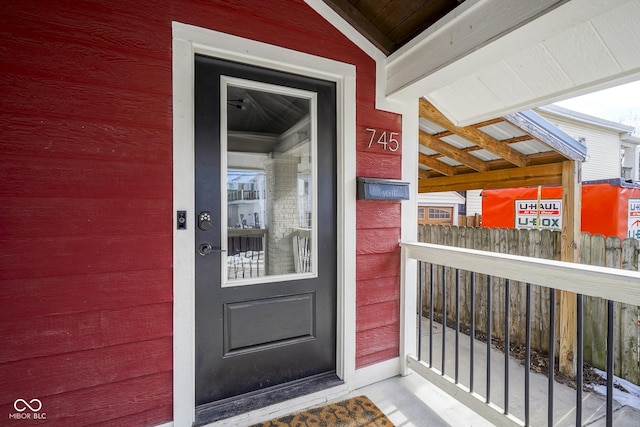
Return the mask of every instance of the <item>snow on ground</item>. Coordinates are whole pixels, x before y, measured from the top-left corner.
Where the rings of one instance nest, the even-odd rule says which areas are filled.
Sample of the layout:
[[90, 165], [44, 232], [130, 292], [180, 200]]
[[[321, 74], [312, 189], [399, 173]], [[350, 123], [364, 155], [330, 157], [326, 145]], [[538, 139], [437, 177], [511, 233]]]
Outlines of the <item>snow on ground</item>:
[[[627, 393], [614, 387], [613, 392], [613, 399], [622, 405], [631, 407], [640, 410], [640, 386], [634, 384], [624, 379], [614, 376], [614, 385], [619, 385], [629, 392]], [[598, 393], [604, 395], [607, 393], [605, 385], [594, 385], [593, 390]], [[607, 372], [593, 368], [594, 372], [605, 379], [607, 378]]]

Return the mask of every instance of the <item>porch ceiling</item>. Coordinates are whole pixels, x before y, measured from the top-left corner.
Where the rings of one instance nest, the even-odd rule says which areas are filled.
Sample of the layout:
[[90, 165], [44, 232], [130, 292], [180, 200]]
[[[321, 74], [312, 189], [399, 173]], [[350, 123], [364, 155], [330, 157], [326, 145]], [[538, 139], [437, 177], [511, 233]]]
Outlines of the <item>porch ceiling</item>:
[[420, 102], [419, 159], [419, 182], [418, 189], [419, 193], [479, 189], [490, 189], [521, 186], [562, 184], [562, 163], [568, 160], [583, 161], [586, 155], [586, 147], [573, 139], [532, 111], [521, 112], [463, 127], [456, 126], [428, 101], [423, 98]]
[[387, 56], [394, 52], [462, 3], [465, 0], [322, 0]]

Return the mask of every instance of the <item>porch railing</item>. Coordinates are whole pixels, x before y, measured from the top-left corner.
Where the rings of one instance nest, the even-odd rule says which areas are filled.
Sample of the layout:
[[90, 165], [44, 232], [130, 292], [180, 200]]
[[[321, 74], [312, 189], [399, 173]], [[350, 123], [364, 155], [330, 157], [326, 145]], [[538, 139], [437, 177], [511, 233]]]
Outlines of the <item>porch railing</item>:
[[[606, 425], [611, 426], [613, 422], [613, 402], [614, 372], [613, 348], [614, 302], [622, 302], [640, 305], [640, 273], [631, 271], [548, 260], [422, 243], [402, 243], [401, 245], [402, 259], [402, 294], [403, 348], [404, 371], [410, 369], [424, 377], [496, 425], [517, 426], [531, 426], [530, 387], [531, 334], [531, 286], [538, 286], [549, 290], [549, 358], [547, 398], [547, 425], [554, 426], [554, 363], [556, 314], [555, 291], [567, 291], [575, 294], [577, 305], [575, 333], [576, 341], [576, 366], [583, 367], [583, 296], [602, 297], [607, 303], [606, 319], [608, 332], [606, 345], [607, 349], [606, 410]], [[491, 393], [491, 379], [494, 373], [491, 362], [492, 330], [498, 325], [492, 325], [492, 315], [486, 315], [485, 335], [487, 355], [485, 365], [486, 380], [482, 391], [475, 383], [476, 330], [474, 310], [484, 310], [488, 313], [501, 309], [504, 322], [504, 351], [503, 395], [500, 403]], [[510, 395], [514, 392], [509, 378], [510, 320], [510, 290], [522, 283], [525, 287], [525, 307], [526, 325], [524, 348], [524, 379], [521, 391], [523, 397], [521, 417], [512, 414], [509, 407]], [[460, 330], [460, 278], [463, 273], [470, 280], [465, 289], [470, 295], [471, 324], [468, 337], [463, 337]], [[440, 293], [442, 306], [441, 321], [443, 331], [441, 344], [434, 343], [434, 276], [441, 273]], [[582, 402], [583, 384], [582, 369], [576, 369], [575, 425], [582, 425]], [[453, 366], [448, 366], [446, 336], [448, 317], [453, 319], [451, 327], [455, 336]], [[504, 282], [504, 301], [492, 301], [491, 286], [498, 281]], [[461, 342], [468, 339], [469, 366], [461, 368]], [[455, 281], [455, 298], [447, 298], [446, 285], [447, 277]], [[484, 294], [482, 307], [475, 300], [481, 279]], [[428, 313], [423, 313], [423, 289], [429, 293]], [[423, 317], [429, 329], [428, 342], [422, 342]], [[459, 379], [465, 368], [466, 385]]]

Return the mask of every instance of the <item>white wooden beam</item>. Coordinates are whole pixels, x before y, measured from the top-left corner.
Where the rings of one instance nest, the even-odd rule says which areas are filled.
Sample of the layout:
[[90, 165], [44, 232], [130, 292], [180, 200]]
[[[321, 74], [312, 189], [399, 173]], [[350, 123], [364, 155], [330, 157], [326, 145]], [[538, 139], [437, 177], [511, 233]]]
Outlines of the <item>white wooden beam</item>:
[[424, 243], [400, 242], [401, 247], [406, 251], [406, 259], [414, 259], [464, 270], [547, 287], [556, 289], [640, 306], [640, 294], [637, 287], [640, 282], [640, 272], [536, 258]]
[[458, 126], [465, 126], [485, 120], [631, 81], [640, 77], [640, 27], [634, 24], [640, 19], [640, 4], [634, 0], [582, 0], [560, 1], [547, 0], [538, 2], [499, 0], [486, 0], [473, 3], [444, 25], [428, 30], [412, 43], [389, 57], [387, 61], [387, 92], [389, 99], [402, 100], [417, 96], [424, 96]]
[[[387, 63], [388, 77], [387, 94], [398, 96], [408, 92], [410, 96], [420, 92], [427, 93], [433, 81], [440, 85], [445, 84], [461, 76], [469, 74], [470, 69], [460, 70], [459, 66], [453, 67], [464, 59], [467, 63], [469, 56], [527, 23], [568, 0], [515, 1], [511, 0], [487, 0], [483, 1], [466, 2], [447, 16], [446, 24], [434, 25], [407, 45], [389, 57]], [[485, 59], [477, 63], [499, 59], [483, 51], [481, 56]], [[443, 70], [452, 68], [459, 72], [452, 74]], [[448, 78], [442, 79], [448, 74]]]

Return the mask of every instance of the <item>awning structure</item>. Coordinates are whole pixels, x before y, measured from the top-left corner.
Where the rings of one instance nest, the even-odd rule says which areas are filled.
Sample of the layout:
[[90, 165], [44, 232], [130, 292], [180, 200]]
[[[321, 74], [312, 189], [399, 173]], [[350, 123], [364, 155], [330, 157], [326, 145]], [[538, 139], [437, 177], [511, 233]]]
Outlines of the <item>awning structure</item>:
[[[511, 114], [495, 119], [463, 127], [456, 126], [428, 101], [422, 98], [419, 107], [420, 125], [419, 144], [419, 193], [459, 190], [510, 188], [527, 186], [562, 185], [563, 208], [562, 213], [561, 261], [580, 262], [579, 250], [581, 203], [581, 164], [587, 157], [587, 147], [572, 138], [531, 110]], [[574, 341], [576, 296], [563, 291], [560, 295], [560, 370], [566, 374], [573, 373], [572, 356], [574, 352]]]
[[524, 186], [551, 185], [562, 185], [563, 162], [583, 162], [587, 156], [586, 147], [535, 113], [529, 110], [464, 127], [456, 126], [423, 97], [420, 101], [419, 168], [419, 182], [418, 189], [419, 193], [481, 189], [491, 189]]

